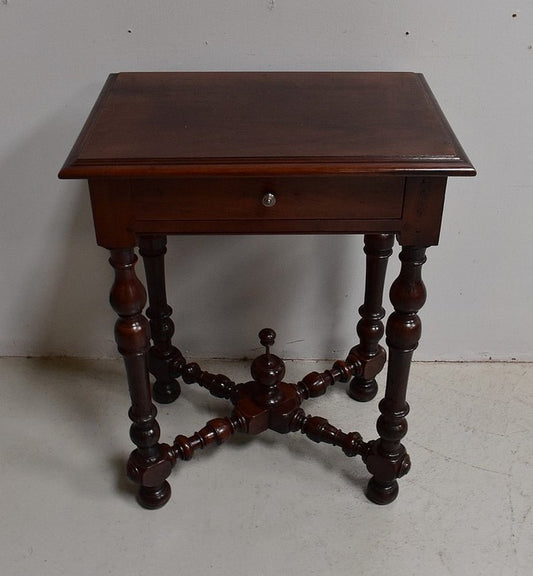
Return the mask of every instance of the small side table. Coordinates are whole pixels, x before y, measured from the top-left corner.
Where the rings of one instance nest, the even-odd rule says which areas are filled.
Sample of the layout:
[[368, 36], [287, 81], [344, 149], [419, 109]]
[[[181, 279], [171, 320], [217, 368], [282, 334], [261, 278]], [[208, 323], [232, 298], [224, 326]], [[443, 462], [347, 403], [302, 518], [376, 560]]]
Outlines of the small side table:
[[[236, 431], [257, 434], [269, 429], [284, 433], [300, 431], [312, 440], [337, 445], [349, 456], [361, 455], [371, 475], [366, 495], [378, 505], [392, 502], [398, 494], [397, 479], [409, 471], [410, 459], [401, 441], [408, 430], [406, 392], [411, 359], [422, 332], [418, 313], [427, 296], [421, 275], [427, 247], [438, 244], [447, 176], [475, 176], [475, 171], [447, 123], [422, 75], [407, 73], [123, 73], [110, 75], [79, 137], [61, 171], [59, 177], [88, 179], [98, 245], [108, 248], [115, 278], [109, 301], [118, 315], [114, 335], [124, 358], [131, 397], [131, 438], [136, 446], [129, 459], [126, 474], [139, 485], [138, 500], [144, 508], [160, 508], [170, 499], [168, 477], [177, 460], [189, 460], [197, 449], [224, 442]], [[165, 289], [164, 261], [167, 235], [176, 234], [364, 234], [366, 261], [365, 295], [357, 326], [358, 342], [327, 371], [311, 373], [296, 384], [284, 382], [284, 362], [271, 352], [276, 334], [268, 328], [258, 334], [266, 352], [252, 362], [250, 383], [235, 383], [222, 375], [212, 375], [186, 360], [172, 341], [174, 329]], [[304, 400], [321, 395], [336, 381], [348, 382], [349, 395], [360, 402], [372, 399], [377, 392], [376, 377], [386, 362], [386, 353], [379, 343], [384, 333], [382, 301], [386, 268], [396, 235], [401, 248], [401, 270], [389, 293], [394, 310], [386, 322], [386, 341], [389, 351], [386, 386], [377, 421], [378, 438], [366, 443], [358, 432], [345, 433], [323, 418], [308, 416], [301, 407]], [[172, 445], [162, 444], [148, 373], [155, 377], [153, 396], [159, 402], [173, 402], [180, 394], [178, 379], [197, 384], [234, 404], [229, 416], [212, 420], [191, 436], [177, 436]], [[149, 304], [145, 318], [146, 291], [135, 273], [137, 245], [145, 264]]]

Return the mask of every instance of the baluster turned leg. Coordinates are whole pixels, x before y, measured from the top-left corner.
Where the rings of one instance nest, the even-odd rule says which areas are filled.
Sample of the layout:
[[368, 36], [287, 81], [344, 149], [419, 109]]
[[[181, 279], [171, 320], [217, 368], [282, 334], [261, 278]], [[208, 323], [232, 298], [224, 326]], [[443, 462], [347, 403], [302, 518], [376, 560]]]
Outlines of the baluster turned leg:
[[421, 322], [417, 313], [426, 301], [426, 291], [421, 276], [421, 268], [426, 260], [425, 248], [413, 247], [403, 247], [400, 256], [402, 264], [400, 274], [391, 287], [390, 298], [395, 310], [388, 319], [386, 331], [386, 339], [389, 350], [387, 380], [385, 396], [379, 405], [381, 414], [377, 422], [377, 430], [381, 439], [374, 442], [366, 459], [367, 468], [373, 475], [368, 485], [367, 495], [370, 500], [378, 504], [387, 504], [393, 501], [398, 493], [398, 484], [396, 479], [407, 473], [410, 467], [409, 457], [401, 441], [407, 431], [407, 417], [409, 406], [406, 401], [406, 391], [412, 356], [418, 344], [421, 333]]
[[174, 333], [174, 324], [171, 319], [172, 309], [167, 302], [165, 284], [164, 256], [166, 252], [166, 236], [141, 236], [139, 241], [141, 255], [144, 263], [149, 299], [149, 307], [145, 313], [150, 320], [150, 326], [153, 343], [149, 353], [149, 369], [156, 379], [153, 389], [153, 395], [155, 400], [160, 403], [171, 403], [179, 396], [181, 391], [179, 383], [175, 378], [181, 374], [185, 361], [180, 351], [172, 345], [171, 340]]
[[[384, 350], [378, 345], [384, 333], [383, 319], [385, 312], [382, 305], [384, 285], [388, 259], [391, 254], [394, 241], [394, 234], [368, 234], [364, 237], [366, 260], [366, 271], [364, 303], [359, 309], [360, 319], [357, 325], [357, 333], [361, 342], [351, 350], [365, 364], [380, 354], [384, 355]], [[371, 401], [375, 396], [378, 389], [375, 377], [382, 367], [382, 363], [373, 363], [363, 369], [363, 375], [355, 377], [351, 380], [348, 393], [354, 399], [361, 402]]]
[[142, 506], [153, 509], [163, 506], [170, 497], [170, 486], [166, 480], [171, 470], [171, 464], [162, 457], [159, 442], [160, 429], [156, 419], [156, 409], [152, 402], [146, 359], [149, 346], [149, 323], [142, 313], [146, 300], [146, 294], [143, 286], [137, 277], [134, 268], [137, 258], [131, 248], [111, 250], [110, 263], [115, 271], [115, 279], [110, 296], [111, 305], [118, 315], [115, 327], [115, 337], [118, 349], [124, 359], [127, 375], [131, 400], [130, 418], [133, 422], [130, 429], [130, 436], [137, 449], [131, 453], [128, 463], [128, 477], [140, 486], [137, 499]]

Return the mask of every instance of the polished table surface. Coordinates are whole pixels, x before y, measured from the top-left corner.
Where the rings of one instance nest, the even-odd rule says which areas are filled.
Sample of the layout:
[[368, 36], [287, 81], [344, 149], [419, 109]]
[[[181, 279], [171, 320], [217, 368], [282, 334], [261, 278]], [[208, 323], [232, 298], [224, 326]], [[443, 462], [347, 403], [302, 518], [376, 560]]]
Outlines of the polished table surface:
[[422, 75], [411, 73], [238, 73], [123, 73], [110, 76], [98, 102], [79, 140], [61, 173], [62, 177], [125, 176], [166, 175], [170, 176], [268, 174], [434, 174], [457, 175], [473, 173], [473, 169], [435, 101]]
[[[166, 479], [176, 460], [189, 458], [195, 448], [224, 441], [237, 430], [259, 434], [266, 426], [284, 433], [298, 429], [314, 440], [339, 444], [348, 455], [360, 454], [373, 475], [366, 495], [380, 505], [395, 499], [398, 489], [396, 480], [410, 469], [408, 455], [400, 442], [407, 430], [405, 396], [411, 357], [421, 335], [418, 313], [426, 298], [420, 274], [427, 247], [438, 244], [447, 177], [475, 175], [475, 170], [454, 135], [422, 75], [414, 73], [344, 72], [212, 72], [208, 73], [136, 72], [110, 75], [59, 177], [88, 179], [97, 241], [112, 252], [110, 261], [116, 274], [110, 300], [119, 317], [114, 335], [126, 362], [131, 398], [132, 439], [137, 447], [129, 459], [128, 476], [140, 485], [139, 502], [148, 509], [163, 506], [171, 495]], [[166, 298], [163, 260], [168, 234], [295, 234], [364, 233], [367, 262], [365, 297], [357, 327], [359, 343], [328, 372], [310, 376], [297, 385], [283, 384], [284, 363], [268, 351], [274, 342], [273, 331], [260, 332], [266, 352], [252, 364], [253, 381], [246, 393], [186, 362], [171, 340], [174, 330]], [[388, 365], [386, 390], [377, 425], [380, 439], [365, 443], [314, 417], [301, 416], [300, 401], [324, 392], [329, 384], [351, 379], [349, 395], [362, 402], [371, 399], [378, 389], [375, 380], [387, 357], [379, 342], [384, 333], [382, 299], [386, 265], [395, 236], [401, 246], [402, 269], [391, 290], [392, 313], [387, 324]], [[170, 402], [180, 394], [177, 378], [201, 384], [214, 394], [230, 398], [237, 407], [230, 418], [211, 423], [191, 438], [179, 437], [171, 447], [159, 443], [159, 429], [148, 380], [148, 368], [155, 377], [154, 396], [159, 402]], [[136, 245], [144, 259], [150, 305], [144, 318], [145, 290], [135, 274]]]

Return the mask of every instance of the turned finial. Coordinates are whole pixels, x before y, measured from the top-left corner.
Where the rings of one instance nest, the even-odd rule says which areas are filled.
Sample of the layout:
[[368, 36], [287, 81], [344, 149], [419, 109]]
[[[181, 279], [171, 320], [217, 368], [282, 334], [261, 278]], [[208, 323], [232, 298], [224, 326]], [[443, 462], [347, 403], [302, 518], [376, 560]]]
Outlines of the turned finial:
[[270, 347], [274, 345], [276, 335], [273, 329], [265, 328], [259, 332], [259, 338], [262, 345], [265, 346], [265, 353], [254, 360], [251, 367], [251, 373], [253, 378], [263, 389], [266, 396], [266, 403], [273, 401], [278, 395], [278, 386], [285, 374], [285, 366], [282, 360], [277, 356], [270, 353]]
[[258, 335], [260, 340], [261, 345], [265, 347], [267, 357], [270, 353], [270, 347], [274, 345], [275, 341], [276, 335], [275, 331], [269, 328], [265, 328], [260, 331]]

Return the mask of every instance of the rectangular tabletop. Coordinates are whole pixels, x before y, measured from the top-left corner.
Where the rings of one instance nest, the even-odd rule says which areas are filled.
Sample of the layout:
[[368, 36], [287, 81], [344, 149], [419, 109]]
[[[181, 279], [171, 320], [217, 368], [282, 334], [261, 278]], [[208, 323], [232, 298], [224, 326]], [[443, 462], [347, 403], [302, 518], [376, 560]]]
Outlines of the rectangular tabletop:
[[422, 75], [413, 73], [289, 72], [221, 72], [197, 73], [165, 72], [138, 73], [111, 74], [60, 174], [61, 178], [210, 176], [351, 174], [356, 175], [432, 175], [437, 176], [474, 175], [475, 171], [449, 126]]

